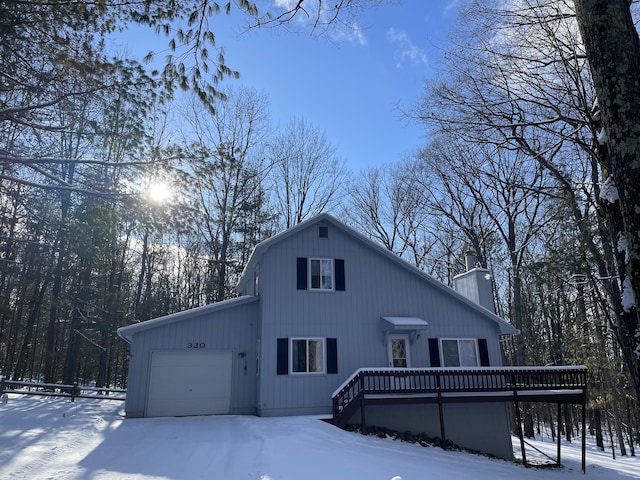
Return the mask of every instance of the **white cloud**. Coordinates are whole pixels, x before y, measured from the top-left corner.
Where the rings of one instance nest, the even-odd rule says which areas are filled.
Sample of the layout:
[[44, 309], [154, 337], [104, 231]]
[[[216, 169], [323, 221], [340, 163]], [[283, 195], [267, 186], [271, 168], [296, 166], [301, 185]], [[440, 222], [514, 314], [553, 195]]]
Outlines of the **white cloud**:
[[298, 3], [297, 0], [275, 0], [274, 2], [274, 6], [285, 9], [289, 10], [291, 9]]
[[357, 43], [361, 46], [367, 46], [367, 39], [363, 31], [358, 25], [354, 24], [352, 25], [342, 25], [338, 26], [329, 32], [329, 36], [333, 42], [339, 42], [340, 40], [345, 39], [353, 43]]
[[459, 0], [451, 0], [449, 3], [444, 6], [443, 10], [444, 14], [448, 14], [457, 8], [458, 4], [460, 3]]
[[414, 65], [425, 64], [429, 61], [426, 52], [412, 42], [408, 34], [404, 31], [391, 27], [387, 33], [387, 37], [390, 43], [395, 46], [396, 50], [394, 56], [398, 68], [400, 68], [407, 63]]

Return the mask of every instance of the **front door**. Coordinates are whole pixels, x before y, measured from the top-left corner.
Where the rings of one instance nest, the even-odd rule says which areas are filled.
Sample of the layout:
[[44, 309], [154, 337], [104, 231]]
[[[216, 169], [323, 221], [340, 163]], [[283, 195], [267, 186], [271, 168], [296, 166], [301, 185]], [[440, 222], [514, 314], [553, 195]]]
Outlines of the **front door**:
[[402, 335], [396, 334], [394, 335], [389, 335], [388, 344], [389, 366], [393, 368], [410, 368], [409, 343], [409, 339], [408, 335]]

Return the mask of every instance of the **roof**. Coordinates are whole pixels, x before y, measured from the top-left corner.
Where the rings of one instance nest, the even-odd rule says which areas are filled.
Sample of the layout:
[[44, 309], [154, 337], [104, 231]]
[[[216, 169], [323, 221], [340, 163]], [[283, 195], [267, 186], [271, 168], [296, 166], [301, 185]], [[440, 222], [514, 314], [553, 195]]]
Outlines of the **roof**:
[[385, 324], [385, 328], [389, 328], [399, 330], [411, 330], [409, 331], [425, 329], [428, 325], [428, 322], [423, 319], [415, 317], [399, 317], [383, 316], [381, 318]]
[[126, 341], [131, 344], [134, 334], [157, 327], [181, 321], [199, 315], [209, 314], [249, 303], [258, 301], [260, 297], [250, 296], [239, 297], [198, 307], [191, 309], [144, 321], [124, 327], [120, 327], [117, 331], [118, 335]]
[[386, 257], [408, 272], [419, 277], [434, 288], [439, 289], [459, 301], [467, 305], [497, 325], [500, 335], [514, 335], [521, 332], [504, 320], [488, 310], [465, 297], [448, 286], [432, 277], [418, 268], [410, 264], [394, 253], [349, 227], [325, 212], [296, 225], [260, 243], [255, 247], [238, 283], [237, 290], [241, 291], [249, 282], [253, 281], [253, 272], [263, 257], [271, 247], [306, 229], [323, 222], [338, 228], [355, 240]]

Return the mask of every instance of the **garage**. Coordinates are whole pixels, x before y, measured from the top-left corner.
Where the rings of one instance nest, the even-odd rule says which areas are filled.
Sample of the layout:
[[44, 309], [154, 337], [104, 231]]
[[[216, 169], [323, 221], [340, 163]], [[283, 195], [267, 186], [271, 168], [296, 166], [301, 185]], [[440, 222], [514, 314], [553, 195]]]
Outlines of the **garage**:
[[230, 414], [231, 405], [232, 351], [189, 350], [185, 351], [152, 351], [146, 417], [226, 414]]

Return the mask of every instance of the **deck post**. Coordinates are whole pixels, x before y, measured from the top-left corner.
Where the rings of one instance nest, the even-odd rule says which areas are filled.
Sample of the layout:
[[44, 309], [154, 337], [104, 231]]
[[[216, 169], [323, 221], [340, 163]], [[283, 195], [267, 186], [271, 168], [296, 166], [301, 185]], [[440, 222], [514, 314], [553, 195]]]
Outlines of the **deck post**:
[[439, 419], [440, 423], [441, 443], [441, 448], [446, 450], [446, 441], [445, 430], [444, 415], [443, 408], [442, 395], [440, 391], [439, 391], [437, 396], [438, 400]]
[[583, 390], [582, 413], [582, 455], [582, 468], [583, 474], [586, 474], [586, 390], [587, 389]]
[[561, 413], [561, 405], [559, 402], [557, 405], [557, 466], [561, 468], [561, 420], [562, 422]]
[[441, 441], [441, 448], [446, 451], [446, 443], [445, 428], [443, 406], [442, 398], [441, 381], [441, 377], [439, 373], [437, 373], [436, 378], [437, 396], [439, 416], [440, 427]]
[[523, 461], [523, 465], [528, 468], [526, 457], [524, 437], [522, 424], [521, 419], [520, 408], [517, 394], [517, 390], [514, 390], [514, 399], [516, 414], [516, 419], [518, 426], [518, 433], [520, 441], [522, 457]]
[[361, 430], [363, 435], [367, 435], [367, 430], [365, 412], [365, 398], [364, 394], [360, 391], [360, 400], [361, 422]]

